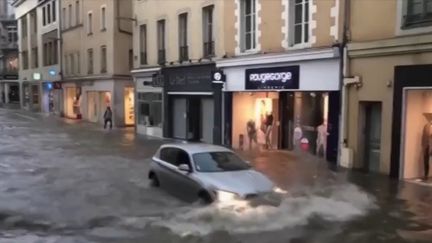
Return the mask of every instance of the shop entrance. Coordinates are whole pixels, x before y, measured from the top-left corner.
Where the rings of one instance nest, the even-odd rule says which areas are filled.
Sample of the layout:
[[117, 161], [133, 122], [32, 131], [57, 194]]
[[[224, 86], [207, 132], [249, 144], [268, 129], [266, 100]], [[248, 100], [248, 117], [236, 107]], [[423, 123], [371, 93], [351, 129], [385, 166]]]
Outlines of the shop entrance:
[[432, 175], [432, 171], [429, 165], [432, 161], [431, 157], [432, 137], [432, 89], [404, 89], [404, 99], [403, 103], [404, 107], [403, 119], [403, 123], [401, 163], [401, 178], [406, 179], [418, 179], [416, 178], [426, 179]]
[[125, 125], [127, 126], [131, 126], [135, 125], [135, 108], [134, 110], [135, 103], [134, 96], [135, 98], [134, 89], [133, 87], [126, 87], [124, 90], [124, 97]]
[[361, 128], [360, 144], [363, 148], [359, 150], [363, 152], [363, 167], [366, 171], [373, 172], [380, 172], [381, 145], [381, 111], [382, 107], [381, 102], [362, 102], [360, 105], [361, 110], [360, 115], [360, 130]]

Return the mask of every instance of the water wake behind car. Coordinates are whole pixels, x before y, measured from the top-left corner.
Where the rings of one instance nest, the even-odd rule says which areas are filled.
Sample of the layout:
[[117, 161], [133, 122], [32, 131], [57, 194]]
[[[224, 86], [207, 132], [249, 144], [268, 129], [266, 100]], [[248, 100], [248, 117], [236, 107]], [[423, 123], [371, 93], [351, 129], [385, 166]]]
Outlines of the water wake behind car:
[[319, 218], [324, 222], [344, 222], [367, 214], [369, 210], [373, 210], [376, 206], [373, 197], [364, 192], [354, 185], [347, 184], [317, 189], [311, 188], [305, 191], [288, 194], [283, 197], [280, 205], [276, 207], [267, 205], [256, 206], [252, 207], [245, 201], [235, 201], [223, 203], [216, 203], [204, 207], [195, 205], [190, 207], [183, 207], [163, 216], [156, 218], [136, 218], [130, 222], [132, 226], [142, 225], [147, 227], [152, 226], [159, 226], [168, 228], [173, 232], [181, 236], [192, 235], [206, 235], [218, 231], [226, 231], [232, 234], [238, 234], [275, 231], [306, 225], [314, 218]]

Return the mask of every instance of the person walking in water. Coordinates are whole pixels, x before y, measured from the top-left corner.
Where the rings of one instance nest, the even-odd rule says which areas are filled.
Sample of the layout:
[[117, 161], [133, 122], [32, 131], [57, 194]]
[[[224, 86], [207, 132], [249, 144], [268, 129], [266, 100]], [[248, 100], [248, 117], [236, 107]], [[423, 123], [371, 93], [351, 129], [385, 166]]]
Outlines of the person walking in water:
[[104, 129], [106, 129], [108, 121], [110, 124], [110, 129], [112, 129], [112, 111], [110, 107], [111, 106], [108, 106], [104, 114]]

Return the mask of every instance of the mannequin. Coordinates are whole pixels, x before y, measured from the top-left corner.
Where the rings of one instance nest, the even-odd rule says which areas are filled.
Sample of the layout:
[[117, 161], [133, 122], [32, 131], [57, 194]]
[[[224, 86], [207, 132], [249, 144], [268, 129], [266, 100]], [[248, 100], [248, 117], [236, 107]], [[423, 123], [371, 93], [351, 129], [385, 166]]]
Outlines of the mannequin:
[[326, 157], [327, 143], [327, 137], [329, 134], [327, 130], [327, 122], [325, 119], [322, 124], [317, 127], [317, 134], [316, 149], [316, 153], [319, 157], [320, 156], [319, 151], [320, 153], [320, 149], [322, 149], [323, 153], [322, 153], [324, 158]]
[[[428, 119], [428, 121], [425, 125], [423, 129], [422, 136], [422, 143], [424, 170], [424, 180], [428, 180], [427, 179], [429, 175], [429, 163], [432, 147], [432, 120]], [[426, 115], [425, 113], [425, 117], [428, 118]]]

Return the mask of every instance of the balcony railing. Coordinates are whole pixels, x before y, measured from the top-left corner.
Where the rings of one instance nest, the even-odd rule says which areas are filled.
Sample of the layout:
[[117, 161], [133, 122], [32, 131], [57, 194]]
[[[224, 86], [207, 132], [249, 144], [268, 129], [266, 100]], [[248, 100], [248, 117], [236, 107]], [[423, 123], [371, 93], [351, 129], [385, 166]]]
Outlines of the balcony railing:
[[204, 57], [211, 57], [215, 55], [215, 46], [214, 41], [209, 41], [211, 42], [204, 42], [203, 48], [204, 46], [203, 54], [204, 52]]
[[147, 63], [147, 53], [145, 52], [140, 52], [140, 64], [142, 65], [146, 65]]
[[181, 61], [185, 61], [189, 60], [188, 51], [188, 46], [180, 46], [179, 49], [179, 60]]
[[164, 65], [166, 62], [166, 53], [165, 49], [162, 49], [158, 51], [158, 64], [160, 65]]

